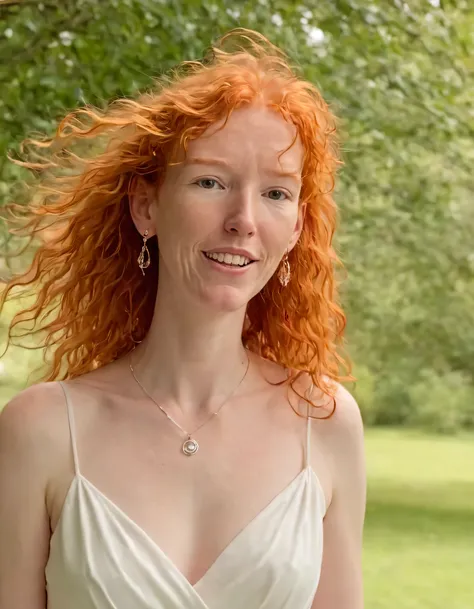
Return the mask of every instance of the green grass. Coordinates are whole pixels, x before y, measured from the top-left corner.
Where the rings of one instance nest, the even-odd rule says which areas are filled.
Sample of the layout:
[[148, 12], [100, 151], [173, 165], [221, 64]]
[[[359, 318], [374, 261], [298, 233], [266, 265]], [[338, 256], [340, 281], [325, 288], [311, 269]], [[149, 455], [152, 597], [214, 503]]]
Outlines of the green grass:
[[433, 436], [402, 430], [369, 429], [366, 433], [366, 443], [368, 478], [368, 500], [364, 544], [364, 568], [366, 609], [474, 609], [474, 436], [467, 434], [456, 437]]
[[[366, 436], [368, 479], [368, 500], [364, 544], [364, 572], [366, 609], [474, 609], [474, 435], [467, 434], [455, 437], [432, 436], [405, 430], [367, 429]], [[13, 395], [27, 384], [28, 374], [41, 363], [41, 352], [12, 348], [2, 360], [0, 372], [0, 409]]]

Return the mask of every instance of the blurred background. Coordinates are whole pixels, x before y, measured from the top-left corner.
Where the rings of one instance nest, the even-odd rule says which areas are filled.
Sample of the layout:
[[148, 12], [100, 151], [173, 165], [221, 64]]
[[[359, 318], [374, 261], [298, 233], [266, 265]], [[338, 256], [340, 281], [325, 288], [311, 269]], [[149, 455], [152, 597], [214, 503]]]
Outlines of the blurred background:
[[[358, 382], [348, 386], [359, 402], [365, 422], [369, 485], [364, 554], [366, 609], [474, 609], [474, 175], [474, 1], [410, 0], [256, 0], [249, 2], [222, 0], [0, 0], [0, 205], [15, 198], [15, 188], [26, 176], [6, 158], [8, 152], [15, 154], [22, 139], [35, 132], [52, 133], [56, 122], [66, 111], [86, 102], [101, 106], [108, 100], [149, 88], [155, 76], [184, 59], [199, 59], [210, 42], [237, 25], [260, 31], [285, 50], [323, 94], [341, 120], [343, 159], [336, 196], [341, 215], [336, 247], [348, 274], [342, 285], [342, 302], [348, 316], [347, 346]], [[41, 363], [42, 351], [13, 347], [0, 359], [0, 407], [30, 382], [30, 372]], [[20, 257], [0, 258], [0, 283], [28, 263], [31, 250]], [[0, 328], [3, 353], [8, 322], [25, 301], [11, 300], [2, 313]], [[14, 250], [18, 244], [1, 225], [2, 252]]]

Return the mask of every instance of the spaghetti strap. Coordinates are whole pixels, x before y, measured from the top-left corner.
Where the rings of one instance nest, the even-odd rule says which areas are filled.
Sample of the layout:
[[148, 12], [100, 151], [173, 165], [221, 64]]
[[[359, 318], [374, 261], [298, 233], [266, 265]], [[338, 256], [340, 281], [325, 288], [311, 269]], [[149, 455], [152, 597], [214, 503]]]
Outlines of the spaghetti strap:
[[[310, 459], [311, 453], [310, 449], [311, 431], [311, 422], [312, 418], [308, 415], [311, 407], [307, 402], [307, 425], [306, 442], [305, 459], [306, 463], [305, 464], [306, 468], [310, 466]], [[313, 391], [313, 384], [312, 384], [307, 395], [307, 399], [310, 399]]]
[[72, 401], [70, 397], [69, 391], [66, 386], [62, 381], [58, 381], [62, 389], [65, 396], [69, 428], [70, 432], [71, 444], [74, 463], [74, 469], [76, 475], [80, 475], [78, 454], [77, 450], [76, 439], [75, 426], [74, 415], [72, 405]]
[[311, 428], [311, 418], [309, 415], [309, 404], [307, 407], [308, 412], [307, 413], [307, 421], [306, 448], [306, 467], [310, 467], [310, 450]]

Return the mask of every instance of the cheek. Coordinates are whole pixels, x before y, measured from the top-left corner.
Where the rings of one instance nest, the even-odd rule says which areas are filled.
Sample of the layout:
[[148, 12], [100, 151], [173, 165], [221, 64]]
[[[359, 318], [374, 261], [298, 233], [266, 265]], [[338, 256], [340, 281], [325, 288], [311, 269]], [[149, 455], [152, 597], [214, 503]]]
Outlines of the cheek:
[[188, 248], [200, 243], [211, 233], [215, 231], [221, 220], [215, 205], [211, 205], [199, 199], [195, 196], [190, 196], [189, 192], [183, 193], [176, 189], [171, 197], [161, 199], [155, 216], [158, 239], [164, 246], [169, 242], [173, 243], [175, 248], [181, 243]]
[[277, 256], [283, 255], [289, 244], [294, 232], [298, 219], [298, 207], [296, 203], [277, 211], [273, 210], [266, 214], [260, 226], [260, 232], [262, 239], [271, 253]]

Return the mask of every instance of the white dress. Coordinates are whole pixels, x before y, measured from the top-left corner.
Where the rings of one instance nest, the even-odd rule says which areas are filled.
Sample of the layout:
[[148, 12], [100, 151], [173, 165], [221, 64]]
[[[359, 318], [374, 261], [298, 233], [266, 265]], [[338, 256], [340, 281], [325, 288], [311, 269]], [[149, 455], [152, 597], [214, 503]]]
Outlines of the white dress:
[[197, 583], [193, 586], [154, 541], [114, 503], [80, 473], [76, 443], [73, 409], [66, 385], [61, 383], [66, 399], [75, 469], [75, 475], [68, 492], [57, 527], [51, 539], [46, 574], [48, 609], [310, 609], [318, 584], [321, 569], [323, 546], [323, 519], [325, 512], [325, 500], [321, 485], [309, 463], [310, 417], [307, 423], [305, 468], [237, 534]]

